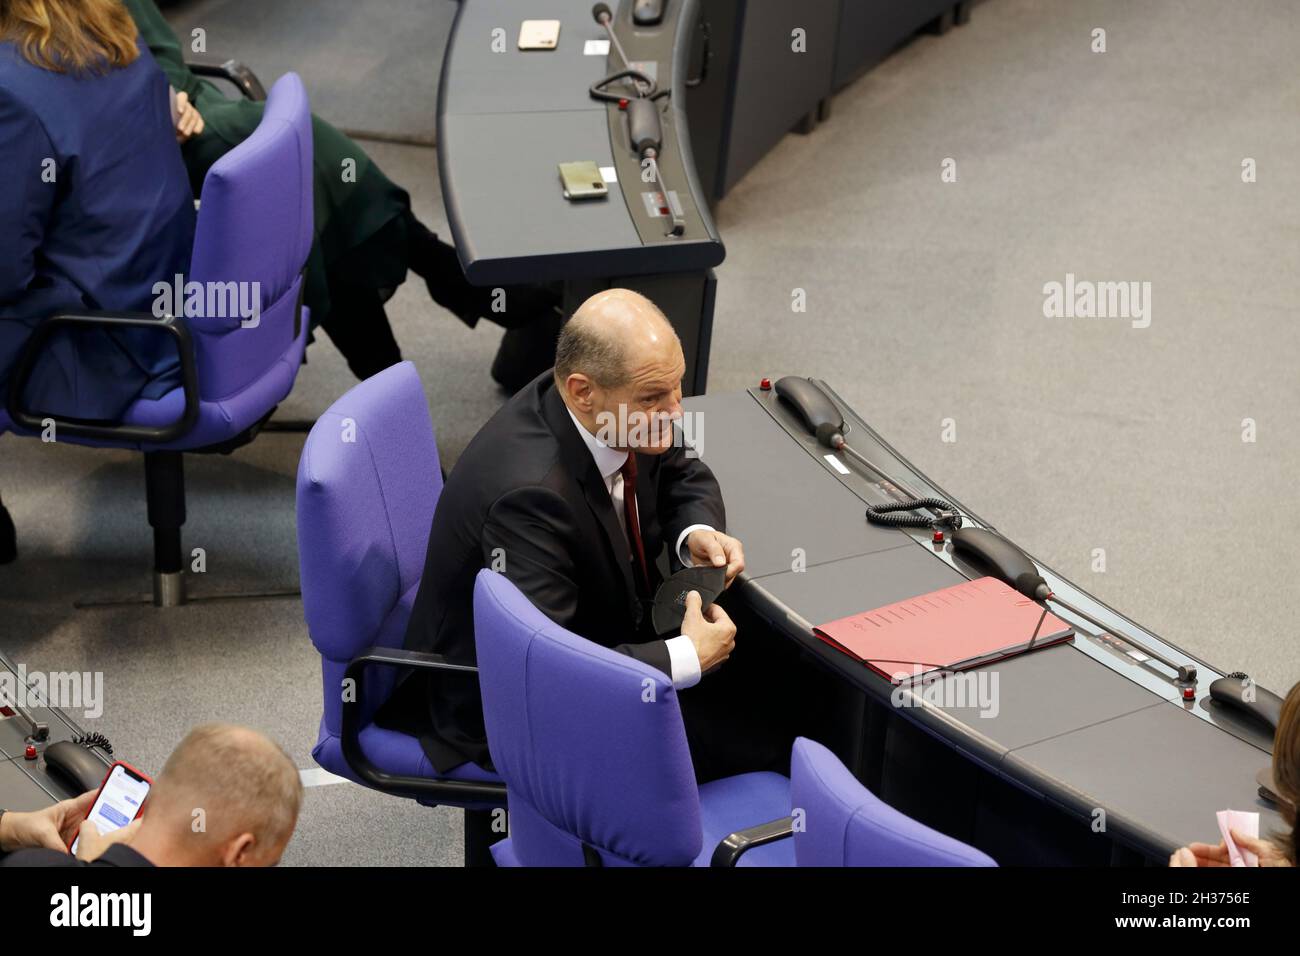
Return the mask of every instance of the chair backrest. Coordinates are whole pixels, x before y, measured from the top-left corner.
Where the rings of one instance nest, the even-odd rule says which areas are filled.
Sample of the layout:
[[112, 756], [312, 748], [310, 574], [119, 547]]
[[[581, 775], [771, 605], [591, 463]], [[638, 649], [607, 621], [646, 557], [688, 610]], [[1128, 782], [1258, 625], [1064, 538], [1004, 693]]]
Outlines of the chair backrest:
[[[310, 637], [323, 658], [324, 726], [336, 736], [341, 730], [341, 681], [348, 661], [367, 646], [401, 646], [423, 566], [433, 513], [443, 485], [433, 429], [423, 388], [414, 366], [408, 361], [393, 366], [352, 388], [321, 415], [311, 430], [300, 459], [297, 480], [297, 518], [301, 588]], [[390, 668], [372, 668], [367, 677], [365, 722], [390, 694], [397, 674]]]
[[[270, 90], [261, 121], [253, 133], [210, 167], [203, 184], [189, 275], [184, 279], [202, 289], [202, 307], [190, 299], [184, 313], [194, 335], [201, 397], [208, 402], [227, 398], [261, 376], [283, 354], [296, 337], [302, 272], [313, 242], [313, 149], [310, 106], [303, 84], [295, 73], [284, 74]], [[243, 319], [256, 306], [256, 318]]]
[[860, 783], [833, 753], [819, 743], [799, 737], [794, 744], [791, 769], [791, 810], [803, 823], [794, 832], [796, 864], [802, 866], [997, 866], [986, 854], [921, 824], [885, 804]]
[[604, 865], [690, 865], [702, 846], [699, 796], [675, 690], [663, 672], [569, 632], [544, 617], [504, 575], [486, 569], [478, 573], [474, 596], [474, 628], [485, 723], [493, 763], [507, 786], [511, 845], [522, 865], [584, 865], [584, 845], [599, 856]]

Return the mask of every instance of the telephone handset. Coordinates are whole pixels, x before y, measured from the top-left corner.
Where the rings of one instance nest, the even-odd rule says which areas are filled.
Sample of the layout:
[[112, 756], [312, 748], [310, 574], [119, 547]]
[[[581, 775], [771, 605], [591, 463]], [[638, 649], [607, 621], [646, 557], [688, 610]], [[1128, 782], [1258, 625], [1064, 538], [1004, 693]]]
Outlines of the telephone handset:
[[1254, 684], [1247, 675], [1241, 672], [1236, 672], [1226, 677], [1219, 678], [1210, 683], [1209, 690], [1211, 697], [1217, 704], [1225, 706], [1254, 719], [1275, 735], [1280, 718], [1283, 701], [1279, 696]]

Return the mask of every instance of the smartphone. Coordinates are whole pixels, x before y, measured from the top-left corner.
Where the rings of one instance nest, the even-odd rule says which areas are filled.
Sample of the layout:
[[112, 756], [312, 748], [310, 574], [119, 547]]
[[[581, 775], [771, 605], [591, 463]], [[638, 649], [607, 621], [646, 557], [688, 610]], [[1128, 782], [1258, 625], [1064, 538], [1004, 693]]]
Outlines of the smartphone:
[[[93, 821], [101, 833], [107, 833], [125, 826], [140, 816], [153, 781], [149, 777], [122, 761], [116, 761], [110, 768], [86, 817]], [[69, 847], [71, 853], [76, 854], [79, 837], [75, 835]]]
[[521, 24], [517, 47], [521, 50], [553, 50], [557, 47], [561, 24], [560, 20], [524, 20]]
[[598, 166], [594, 161], [562, 163], [558, 166], [564, 194], [565, 199], [576, 200], [602, 197], [608, 195], [608, 188]]

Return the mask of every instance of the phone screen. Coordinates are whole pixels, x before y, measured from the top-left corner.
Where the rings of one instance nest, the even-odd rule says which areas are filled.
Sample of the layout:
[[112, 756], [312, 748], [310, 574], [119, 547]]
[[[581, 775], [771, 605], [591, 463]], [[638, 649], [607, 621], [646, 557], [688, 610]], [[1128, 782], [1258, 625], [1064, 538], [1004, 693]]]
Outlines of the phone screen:
[[[125, 826], [137, 816], [150, 788], [150, 782], [132, 772], [121, 763], [113, 767], [107, 780], [102, 787], [88, 816], [95, 824], [101, 833], [107, 833]], [[71, 850], [75, 855], [79, 838], [73, 841]]]

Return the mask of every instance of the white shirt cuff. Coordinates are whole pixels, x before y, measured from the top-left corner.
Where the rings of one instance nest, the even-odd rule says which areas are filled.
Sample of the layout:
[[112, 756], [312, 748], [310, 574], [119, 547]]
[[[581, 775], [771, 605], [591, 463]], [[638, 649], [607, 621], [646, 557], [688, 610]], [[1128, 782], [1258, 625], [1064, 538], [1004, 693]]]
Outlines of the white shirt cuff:
[[685, 634], [665, 640], [670, 658], [671, 677], [674, 687], [679, 690], [695, 686], [702, 678], [699, 659], [692, 642]]
[[675, 550], [681, 562], [685, 567], [689, 567], [693, 566], [690, 554], [684, 550], [686, 541], [690, 534], [697, 530], [701, 530], [714, 531], [715, 529], [708, 525], [702, 524], [693, 524], [682, 531], [677, 540]]

